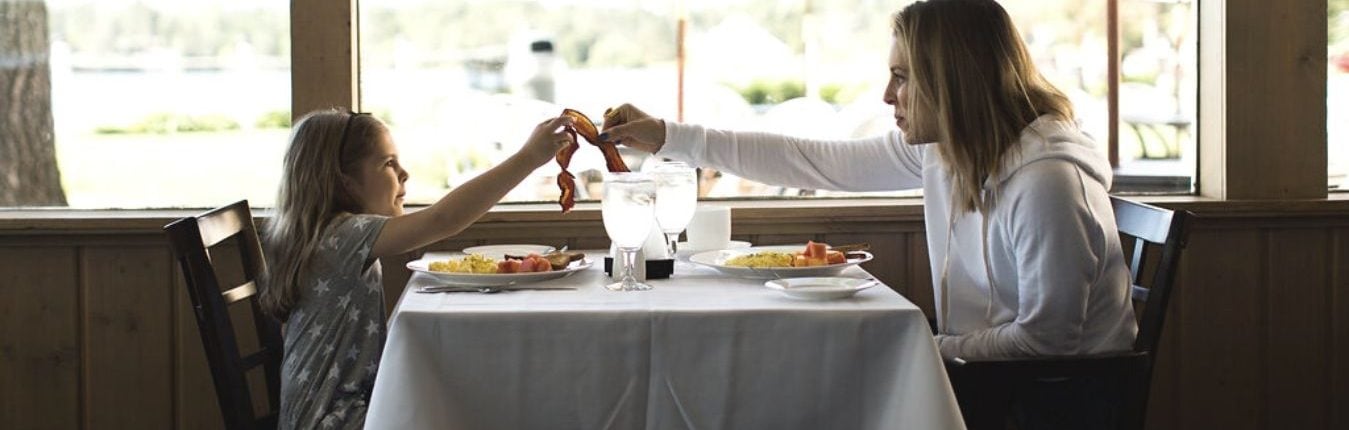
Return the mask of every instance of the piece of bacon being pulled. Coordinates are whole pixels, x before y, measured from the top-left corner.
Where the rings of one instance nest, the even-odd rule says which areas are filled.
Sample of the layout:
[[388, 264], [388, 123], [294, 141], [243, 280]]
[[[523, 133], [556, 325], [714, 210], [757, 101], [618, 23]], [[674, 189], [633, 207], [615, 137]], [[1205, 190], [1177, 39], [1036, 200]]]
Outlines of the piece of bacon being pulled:
[[572, 157], [579, 148], [576, 137], [579, 133], [586, 141], [600, 149], [605, 159], [607, 169], [611, 172], [626, 172], [630, 171], [620, 156], [615, 143], [603, 141], [599, 137], [598, 129], [590, 119], [581, 112], [571, 109], [564, 109], [562, 115], [567, 116], [573, 119], [573, 124], [567, 128], [567, 132], [571, 137], [571, 144], [557, 154], [556, 159], [561, 169], [557, 177], [557, 183], [561, 191], [559, 202], [563, 213], [569, 212], [574, 205], [575, 193], [575, 177], [567, 170]]

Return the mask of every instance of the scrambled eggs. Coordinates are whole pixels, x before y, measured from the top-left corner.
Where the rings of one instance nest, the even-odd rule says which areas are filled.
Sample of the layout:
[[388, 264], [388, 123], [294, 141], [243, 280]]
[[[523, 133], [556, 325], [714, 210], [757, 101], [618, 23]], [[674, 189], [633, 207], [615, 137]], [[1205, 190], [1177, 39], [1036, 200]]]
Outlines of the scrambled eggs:
[[780, 267], [792, 267], [792, 263], [794, 256], [792, 253], [782, 252], [760, 252], [733, 257], [725, 262], [726, 266], [746, 267], [753, 268]]
[[497, 260], [480, 254], [471, 254], [458, 260], [454, 259], [443, 261], [437, 261], [429, 263], [429, 270], [437, 272], [474, 273], [482, 274], [493, 273], [497, 273]]

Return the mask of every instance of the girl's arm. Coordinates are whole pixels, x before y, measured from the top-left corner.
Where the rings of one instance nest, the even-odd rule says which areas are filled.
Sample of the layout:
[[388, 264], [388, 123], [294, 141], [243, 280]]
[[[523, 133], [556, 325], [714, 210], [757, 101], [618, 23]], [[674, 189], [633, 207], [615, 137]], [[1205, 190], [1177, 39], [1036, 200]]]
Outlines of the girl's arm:
[[570, 143], [570, 138], [560, 129], [571, 124], [571, 119], [559, 116], [539, 124], [522, 148], [506, 160], [464, 184], [452, 190], [434, 204], [424, 209], [389, 219], [373, 245], [371, 259], [408, 252], [461, 232], [488, 211], [510, 191], [535, 170], [553, 159], [557, 152]]

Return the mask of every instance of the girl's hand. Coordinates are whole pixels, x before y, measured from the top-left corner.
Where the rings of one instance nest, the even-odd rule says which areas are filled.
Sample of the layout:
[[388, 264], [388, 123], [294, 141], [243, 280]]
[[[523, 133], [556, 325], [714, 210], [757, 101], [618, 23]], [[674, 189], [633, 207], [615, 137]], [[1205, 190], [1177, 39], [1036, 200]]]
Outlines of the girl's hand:
[[569, 117], [561, 116], [546, 120], [537, 126], [527, 141], [517, 153], [529, 160], [530, 164], [536, 167], [545, 164], [554, 158], [560, 150], [569, 145], [574, 139], [565, 131], [565, 127], [571, 126], [572, 121]]
[[663, 120], [651, 116], [629, 104], [624, 104], [616, 108], [607, 110], [605, 114], [601, 140], [614, 142], [648, 152], [655, 153], [659, 151], [665, 142], [665, 124]]

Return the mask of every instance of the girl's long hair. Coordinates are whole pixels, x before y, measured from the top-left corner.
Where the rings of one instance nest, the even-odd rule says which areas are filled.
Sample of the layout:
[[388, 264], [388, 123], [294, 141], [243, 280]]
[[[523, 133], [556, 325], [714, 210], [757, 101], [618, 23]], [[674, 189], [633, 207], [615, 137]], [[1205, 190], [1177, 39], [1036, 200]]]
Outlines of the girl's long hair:
[[936, 138], [938, 152], [951, 173], [954, 204], [962, 211], [987, 210], [981, 190], [984, 181], [1001, 173], [1003, 157], [1015, 147], [1023, 130], [1040, 116], [1051, 115], [1071, 121], [1073, 117], [1072, 106], [1067, 97], [1040, 74], [1006, 11], [994, 0], [929, 0], [912, 3], [894, 16], [893, 28], [900, 55], [907, 56], [909, 79], [908, 115], [915, 135]]
[[260, 295], [260, 303], [265, 313], [284, 322], [301, 297], [299, 283], [319, 245], [321, 233], [342, 213], [360, 213], [360, 206], [348, 185], [359, 162], [371, 153], [377, 138], [387, 131], [385, 126], [375, 117], [331, 109], [311, 112], [299, 120], [293, 128], [289, 147], [285, 155], [274, 215], [266, 227], [263, 239], [268, 269]]

